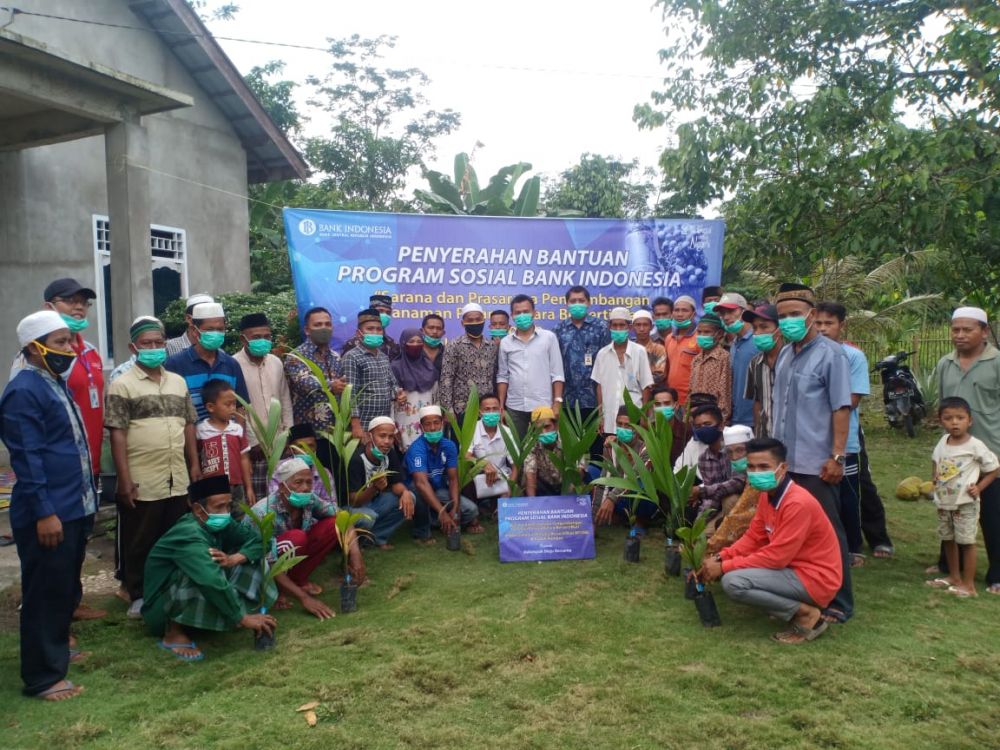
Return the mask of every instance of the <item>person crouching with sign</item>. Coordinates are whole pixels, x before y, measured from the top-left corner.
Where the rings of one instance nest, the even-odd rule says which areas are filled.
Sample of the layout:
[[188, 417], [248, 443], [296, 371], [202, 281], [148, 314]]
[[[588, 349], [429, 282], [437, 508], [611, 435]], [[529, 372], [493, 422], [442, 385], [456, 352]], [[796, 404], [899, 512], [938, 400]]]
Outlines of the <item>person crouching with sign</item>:
[[[556, 452], [561, 451], [556, 416], [550, 407], [541, 406], [534, 409], [531, 415], [531, 420], [541, 431], [537, 443], [528, 456], [524, 463], [525, 485], [525, 495], [531, 497], [557, 496], [562, 495], [562, 474], [553, 457]], [[589, 456], [584, 456], [578, 468], [582, 478]]]

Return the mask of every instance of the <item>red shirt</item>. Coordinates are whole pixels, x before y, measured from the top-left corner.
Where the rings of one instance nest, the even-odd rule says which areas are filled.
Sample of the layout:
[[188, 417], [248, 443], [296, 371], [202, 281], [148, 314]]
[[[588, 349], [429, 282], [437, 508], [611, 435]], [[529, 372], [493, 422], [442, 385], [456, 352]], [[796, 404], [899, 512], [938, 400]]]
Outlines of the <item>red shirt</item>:
[[678, 404], [685, 404], [690, 390], [691, 370], [694, 358], [700, 351], [695, 333], [695, 326], [693, 322], [689, 333], [678, 336], [676, 332], [666, 336], [664, 340], [668, 361], [667, 385], [675, 389], [678, 394]]
[[773, 493], [777, 499], [772, 499], [768, 493], [761, 493], [755, 514], [748, 531], [732, 545], [721, 550], [723, 573], [746, 568], [762, 568], [775, 570], [790, 568], [798, 577], [814, 602], [822, 608], [828, 605], [842, 585], [842, 562], [839, 544], [834, 530], [821, 505], [808, 491], [786, 478]]
[[197, 423], [196, 428], [197, 445], [203, 477], [227, 475], [231, 486], [240, 486], [244, 484], [241, 461], [241, 454], [250, 451], [248, 439], [242, 426], [234, 420], [229, 423], [224, 430], [219, 430], [206, 419]]
[[81, 414], [91, 456], [92, 468], [95, 475], [100, 473], [104, 423], [104, 388], [103, 363], [100, 355], [96, 348], [84, 341], [81, 335], [77, 333], [72, 342], [72, 348], [77, 354], [66, 378], [66, 385]]

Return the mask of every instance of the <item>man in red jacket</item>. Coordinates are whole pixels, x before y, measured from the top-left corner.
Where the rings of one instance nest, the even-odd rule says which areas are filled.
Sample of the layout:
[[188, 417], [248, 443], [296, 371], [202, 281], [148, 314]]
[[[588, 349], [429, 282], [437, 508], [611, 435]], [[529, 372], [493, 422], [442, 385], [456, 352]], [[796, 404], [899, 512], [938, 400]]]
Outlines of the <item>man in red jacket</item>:
[[747, 447], [747, 474], [750, 485], [762, 492], [755, 515], [747, 532], [736, 542], [705, 562], [700, 572], [705, 582], [721, 577], [723, 589], [733, 600], [766, 609], [772, 616], [791, 623], [792, 629], [772, 635], [778, 643], [799, 644], [813, 640], [824, 632], [828, 625], [821, 615], [821, 609], [830, 603], [842, 584], [842, 569], [839, 542], [832, 526], [818, 500], [788, 477], [785, 446], [779, 441], [765, 438], [752, 440]]

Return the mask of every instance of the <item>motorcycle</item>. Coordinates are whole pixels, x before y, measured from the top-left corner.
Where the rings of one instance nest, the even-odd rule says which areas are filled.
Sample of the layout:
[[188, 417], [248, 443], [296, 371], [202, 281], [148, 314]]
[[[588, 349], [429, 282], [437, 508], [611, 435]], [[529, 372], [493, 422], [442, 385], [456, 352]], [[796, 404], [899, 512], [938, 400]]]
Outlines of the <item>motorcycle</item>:
[[883, 401], [886, 418], [891, 427], [904, 429], [907, 435], [911, 438], [915, 436], [915, 427], [926, 415], [926, 407], [917, 382], [910, 368], [904, 362], [916, 352], [901, 351], [878, 362], [871, 371], [879, 373], [883, 384]]

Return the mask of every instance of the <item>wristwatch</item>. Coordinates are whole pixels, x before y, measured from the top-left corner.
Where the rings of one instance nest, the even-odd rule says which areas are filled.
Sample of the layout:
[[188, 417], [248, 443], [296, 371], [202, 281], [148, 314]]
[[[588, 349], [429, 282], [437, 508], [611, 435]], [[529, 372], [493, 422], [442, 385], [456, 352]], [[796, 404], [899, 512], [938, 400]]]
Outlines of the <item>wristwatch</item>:
[[837, 454], [830, 457], [843, 468], [846, 462], [846, 456], [843, 454]]
[[560, 404], [564, 402], [564, 398], [562, 397], [557, 397], [553, 400], [557, 403], [561, 403]]

